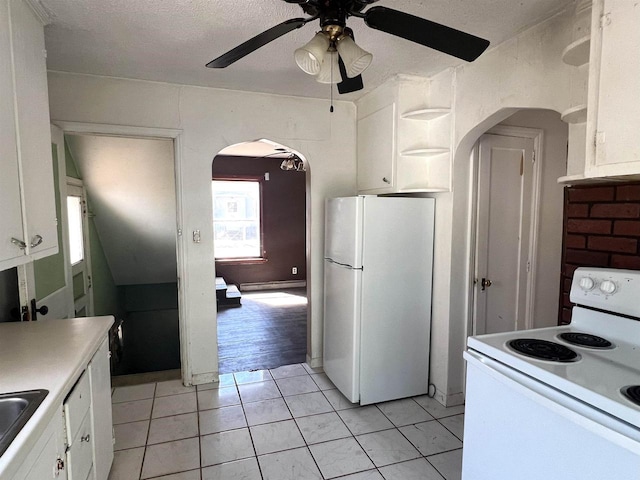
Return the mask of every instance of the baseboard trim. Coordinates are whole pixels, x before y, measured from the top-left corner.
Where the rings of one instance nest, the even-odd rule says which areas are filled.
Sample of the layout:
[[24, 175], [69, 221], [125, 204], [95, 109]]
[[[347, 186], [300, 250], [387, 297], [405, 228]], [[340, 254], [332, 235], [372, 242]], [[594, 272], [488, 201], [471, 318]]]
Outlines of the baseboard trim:
[[241, 283], [239, 287], [241, 291], [249, 291], [270, 290], [274, 290], [294, 288], [302, 288], [306, 287], [306, 281], [292, 280], [294, 281], [283, 281], [265, 282], [245, 283]]
[[318, 368], [323, 367], [323, 358], [321, 357], [311, 358], [307, 353], [306, 358], [306, 363], [312, 368]]
[[441, 391], [436, 388], [436, 392], [433, 398], [446, 407], [450, 407], [454, 406], [463, 405], [465, 400], [463, 392], [448, 395]]

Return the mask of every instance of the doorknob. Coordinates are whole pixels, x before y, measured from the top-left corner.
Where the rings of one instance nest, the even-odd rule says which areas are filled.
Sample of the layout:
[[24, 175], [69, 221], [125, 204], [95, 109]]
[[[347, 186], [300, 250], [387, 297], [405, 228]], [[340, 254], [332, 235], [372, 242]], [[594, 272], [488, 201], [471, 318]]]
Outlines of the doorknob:
[[45, 304], [39, 308], [37, 308], [35, 298], [31, 300], [32, 317], [31, 320], [36, 322], [37, 318], [37, 313], [39, 313], [42, 315], [46, 315], [48, 312], [48, 308]]
[[484, 278], [482, 278], [481, 283], [481, 289], [483, 292], [486, 288], [491, 286], [492, 285], [492, 281], [488, 279]]

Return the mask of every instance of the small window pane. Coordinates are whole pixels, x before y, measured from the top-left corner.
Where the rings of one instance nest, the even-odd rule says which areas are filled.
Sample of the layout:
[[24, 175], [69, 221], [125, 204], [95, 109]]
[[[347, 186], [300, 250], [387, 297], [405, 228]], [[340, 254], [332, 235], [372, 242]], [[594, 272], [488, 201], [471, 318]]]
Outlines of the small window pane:
[[212, 184], [214, 220], [214, 250], [215, 258], [244, 258], [261, 257], [260, 195], [260, 183], [256, 181], [230, 181], [214, 180]]
[[84, 260], [84, 247], [83, 240], [82, 217], [82, 207], [81, 198], [76, 196], [68, 196], [67, 199], [69, 233], [70, 255], [70, 261], [72, 265], [74, 265]]

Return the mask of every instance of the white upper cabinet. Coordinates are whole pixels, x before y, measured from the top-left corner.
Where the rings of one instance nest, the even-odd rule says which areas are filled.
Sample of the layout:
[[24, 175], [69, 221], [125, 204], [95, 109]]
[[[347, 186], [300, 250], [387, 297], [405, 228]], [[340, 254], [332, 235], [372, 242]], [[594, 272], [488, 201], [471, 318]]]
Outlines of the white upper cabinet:
[[358, 192], [362, 194], [373, 194], [450, 191], [451, 185], [451, 145], [452, 141], [450, 108], [451, 102], [451, 71], [446, 71], [430, 79], [403, 76], [399, 76], [386, 83], [358, 101], [357, 134], [357, 152]]
[[5, 269], [58, 252], [50, 127], [43, 24], [24, 0], [0, 0], [0, 62], [9, 68], [0, 69], [0, 144], [2, 174], [1, 187], [2, 210], [0, 217], [3, 227], [0, 242], [0, 269]]
[[[17, 246], [11, 243], [11, 238], [22, 239], [23, 235], [18, 168], [18, 161], [14, 103], [13, 88], [13, 77], [11, 68], [0, 68], [0, 170], [0, 204], [2, 208], [0, 215], [2, 220], [0, 246], [0, 262], [18, 262], [25, 254]], [[8, 4], [3, 2], [0, 9], [0, 65], [6, 66], [11, 64], [11, 45], [9, 11]]]
[[587, 160], [585, 170], [585, 177], [640, 176], [640, 102], [638, 98], [640, 90], [640, 2], [628, 0], [595, 0], [593, 4], [592, 37], [590, 65], [587, 129]]

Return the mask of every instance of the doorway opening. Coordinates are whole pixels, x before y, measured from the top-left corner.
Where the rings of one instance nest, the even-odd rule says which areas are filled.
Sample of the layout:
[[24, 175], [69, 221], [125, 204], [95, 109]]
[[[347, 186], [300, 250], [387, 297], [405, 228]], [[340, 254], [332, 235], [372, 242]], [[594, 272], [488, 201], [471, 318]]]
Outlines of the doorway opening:
[[219, 369], [220, 374], [276, 368], [280, 366], [306, 362], [307, 348], [308, 303], [307, 299], [308, 225], [307, 202], [308, 164], [302, 155], [283, 145], [264, 139], [230, 146], [220, 151], [212, 162], [212, 192], [214, 244], [216, 275], [217, 322]]
[[174, 146], [172, 139], [65, 133], [68, 215], [68, 250], [72, 279], [71, 284], [76, 316], [113, 315], [121, 325], [118, 337], [120, 344], [115, 350], [117, 358], [112, 363], [112, 374], [116, 376], [176, 370], [181, 369], [180, 354], [178, 292], [176, 246], [176, 207]]
[[559, 286], [562, 244], [563, 206], [563, 187], [556, 182], [566, 171], [568, 126], [561, 121], [559, 113], [548, 110], [524, 109], [512, 115], [480, 136], [472, 151], [471, 200], [471, 295], [471, 321], [467, 333], [474, 335], [551, 326], [555, 324], [557, 317], [557, 294]]

